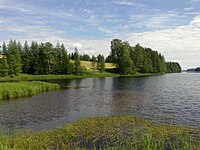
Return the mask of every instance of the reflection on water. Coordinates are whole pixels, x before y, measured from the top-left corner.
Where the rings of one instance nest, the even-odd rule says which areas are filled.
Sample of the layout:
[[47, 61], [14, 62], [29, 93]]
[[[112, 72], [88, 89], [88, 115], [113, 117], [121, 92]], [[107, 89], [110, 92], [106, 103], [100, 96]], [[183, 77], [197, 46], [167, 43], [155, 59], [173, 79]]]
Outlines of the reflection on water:
[[152, 120], [152, 121], [183, 125], [195, 128], [200, 128], [200, 82], [198, 79], [200, 74], [172, 74], [168, 75], [136, 78], [132, 77], [120, 77], [98, 78], [94, 78], [70, 80], [57, 80], [51, 82], [57, 82], [63, 87], [73, 87], [71, 88], [57, 91], [42, 93], [32, 97], [28, 98], [19, 99], [15, 101], [11, 101], [3, 102], [0, 106], [0, 124], [8, 128], [26, 129], [37, 130], [50, 129], [63, 126], [67, 123], [82, 118], [94, 116], [133, 115], [139, 117]]

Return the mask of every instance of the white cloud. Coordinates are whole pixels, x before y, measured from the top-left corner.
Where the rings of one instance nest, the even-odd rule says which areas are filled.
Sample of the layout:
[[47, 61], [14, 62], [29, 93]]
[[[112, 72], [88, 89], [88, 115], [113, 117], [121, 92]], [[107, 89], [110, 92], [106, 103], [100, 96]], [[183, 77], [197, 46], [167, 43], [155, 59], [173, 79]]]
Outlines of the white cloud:
[[200, 41], [199, 43], [200, 35], [200, 16], [196, 16], [188, 25], [184, 26], [180, 26], [175, 28], [163, 30], [158, 30], [150, 32], [136, 33], [134, 33], [130, 34], [127, 40], [133, 45], [139, 43], [144, 46], [149, 47], [160, 52], [165, 56], [167, 60], [172, 61], [179, 61], [183, 67], [184, 69], [197, 66], [200, 65]]
[[81, 48], [83, 47], [81, 43], [74, 43], [72, 44], [72, 48], [76, 49], [75, 48], [79, 49], [83, 49]]
[[194, 9], [194, 7], [188, 7], [183, 9], [186, 11], [190, 11]]
[[145, 5], [140, 3], [131, 2], [131, 1], [124, 0], [122, 1], [114, 1], [113, 4], [122, 5], [126, 6], [139, 7], [145, 7]]
[[112, 33], [114, 33], [110, 30], [105, 28], [100, 27], [98, 28], [99, 30], [100, 31], [104, 33], [109, 33], [107, 34]]

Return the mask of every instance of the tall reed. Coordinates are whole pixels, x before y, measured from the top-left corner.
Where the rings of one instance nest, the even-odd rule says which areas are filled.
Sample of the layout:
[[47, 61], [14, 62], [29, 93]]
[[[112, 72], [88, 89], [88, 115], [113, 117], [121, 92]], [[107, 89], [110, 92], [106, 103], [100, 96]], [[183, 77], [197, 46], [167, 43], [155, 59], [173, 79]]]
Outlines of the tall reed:
[[57, 84], [50, 83], [38, 81], [32, 81], [30, 82], [22, 81], [20, 82], [8, 82], [0, 83], [0, 100], [4, 100], [13, 98], [17, 98], [22, 97], [35, 95], [37, 93], [52, 90], [58, 89], [61, 87]]

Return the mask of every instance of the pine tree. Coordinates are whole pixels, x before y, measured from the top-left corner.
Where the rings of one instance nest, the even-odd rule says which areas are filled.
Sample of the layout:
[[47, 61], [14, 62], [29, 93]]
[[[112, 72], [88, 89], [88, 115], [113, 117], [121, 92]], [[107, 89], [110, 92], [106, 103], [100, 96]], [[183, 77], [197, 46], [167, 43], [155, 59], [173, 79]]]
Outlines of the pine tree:
[[2, 49], [3, 55], [7, 55], [8, 51], [7, 52], [7, 47], [5, 43], [6, 42], [3, 42]]
[[31, 68], [30, 70], [31, 74], [37, 75], [38, 74], [39, 74], [40, 67], [39, 62], [40, 64], [39, 51], [39, 47], [37, 42], [32, 41], [30, 48], [31, 58], [30, 64]]
[[75, 74], [80, 74], [81, 73], [80, 70], [81, 68], [80, 63], [80, 59], [79, 55], [78, 50], [79, 49], [75, 48], [74, 57], [74, 64]]
[[68, 55], [66, 50], [63, 43], [62, 45], [61, 43], [61, 49], [60, 47], [61, 51], [61, 61], [62, 63], [61, 64], [62, 74], [72, 74], [74, 70], [73, 65], [70, 61], [69, 55]]
[[10, 74], [18, 75], [18, 72], [19, 74], [22, 70], [21, 55], [17, 44], [15, 40], [14, 41], [12, 40], [11, 39], [8, 45], [8, 49], [7, 60], [9, 67], [9, 74], [12, 75]]
[[31, 72], [31, 55], [29, 47], [27, 42], [26, 40], [23, 47], [22, 58], [22, 64], [23, 66], [22, 67], [23, 73], [27, 73], [30, 74]]
[[3, 77], [7, 76], [8, 75], [8, 71], [9, 67], [7, 63], [7, 61], [5, 57], [4, 57], [0, 59], [0, 76]]

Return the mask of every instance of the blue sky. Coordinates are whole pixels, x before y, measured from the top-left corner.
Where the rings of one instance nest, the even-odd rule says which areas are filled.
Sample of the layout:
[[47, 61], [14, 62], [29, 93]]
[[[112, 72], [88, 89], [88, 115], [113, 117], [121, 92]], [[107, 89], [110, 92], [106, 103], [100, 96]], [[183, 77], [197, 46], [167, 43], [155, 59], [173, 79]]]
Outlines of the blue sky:
[[200, 66], [200, 0], [0, 0], [0, 44], [4, 41], [9, 41], [10, 38], [22, 41], [26, 40], [30, 41], [35, 40], [39, 42], [44, 42], [49, 41], [53, 43], [61, 42], [65, 44], [68, 52], [72, 52], [75, 46], [79, 48], [80, 53], [95, 54], [103, 53], [106, 57], [110, 51], [110, 41], [114, 38], [118, 38], [127, 41], [132, 45], [139, 43], [146, 47], [150, 47], [160, 52], [165, 56], [166, 60], [173, 61], [178, 61], [184, 69], [192, 67]]

